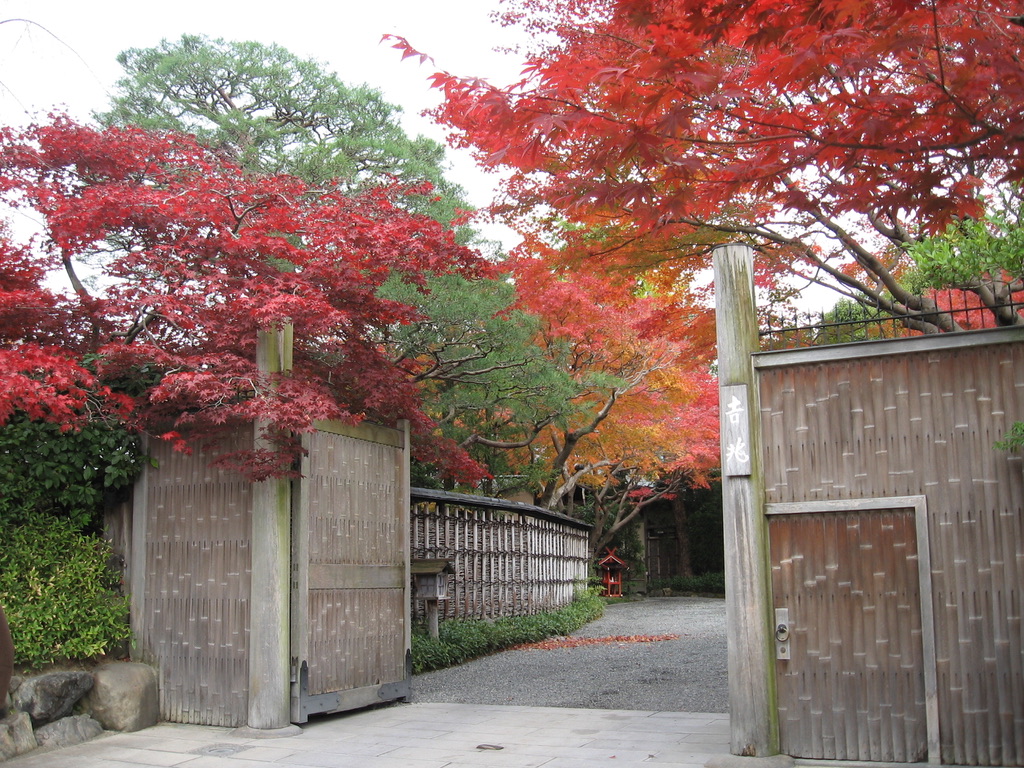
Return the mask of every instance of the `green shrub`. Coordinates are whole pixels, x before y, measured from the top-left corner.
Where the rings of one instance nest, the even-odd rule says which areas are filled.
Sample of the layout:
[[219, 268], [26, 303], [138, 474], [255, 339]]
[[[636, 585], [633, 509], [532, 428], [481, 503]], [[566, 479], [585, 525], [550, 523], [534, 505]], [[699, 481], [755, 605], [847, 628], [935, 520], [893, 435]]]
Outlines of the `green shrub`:
[[1024, 422], [1016, 422], [1011, 427], [1010, 431], [1005, 435], [1003, 440], [996, 443], [995, 446], [997, 449], [1009, 451], [1024, 449]]
[[11, 527], [5, 531], [4, 544], [0, 551], [0, 603], [4, 606], [15, 647], [15, 663], [34, 667], [57, 661], [90, 659], [102, 655], [130, 636], [128, 624], [128, 599], [117, 594], [118, 576], [109, 569], [110, 548], [101, 538], [77, 532], [70, 520], [52, 520]]
[[456, 665], [477, 657], [526, 643], [538, 642], [552, 636], [566, 635], [603, 615], [604, 604], [596, 590], [588, 590], [579, 594], [572, 604], [556, 611], [525, 616], [501, 618], [492, 622], [483, 620], [450, 620], [442, 622], [439, 628], [439, 638], [430, 638], [423, 627], [417, 627], [412, 636], [413, 670], [415, 674]]
[[725, 577], [723, 572], [712, 572], [690, 577], [677, 576], [666, 580], [652, 580], [649, 586], [650, 590], [669, 588], [676, 592], [721, 595], [725, 595]]

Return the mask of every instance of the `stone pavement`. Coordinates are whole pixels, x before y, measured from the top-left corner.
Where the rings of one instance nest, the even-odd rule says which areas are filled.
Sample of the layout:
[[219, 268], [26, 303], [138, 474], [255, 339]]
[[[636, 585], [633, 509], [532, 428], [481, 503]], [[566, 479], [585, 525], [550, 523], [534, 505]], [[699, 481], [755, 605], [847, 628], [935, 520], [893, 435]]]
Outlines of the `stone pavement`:
[[281, 767], [360, 768], [586, 768], [645, 764], [665, 768], [701, 768], [710, 757], [729, 753], [728, 715], [431, 703], [392, 705], [353, 713], [316, 718], [302, 727], [301, 735], [271, 739], [253, 738], [226, 728], [165, 723], [134, 733], [114, 734], [58, 751], [31, 753], [4, 763], [4, 768], [134, 768], [182, 766], [189, 768], [276, 768]]

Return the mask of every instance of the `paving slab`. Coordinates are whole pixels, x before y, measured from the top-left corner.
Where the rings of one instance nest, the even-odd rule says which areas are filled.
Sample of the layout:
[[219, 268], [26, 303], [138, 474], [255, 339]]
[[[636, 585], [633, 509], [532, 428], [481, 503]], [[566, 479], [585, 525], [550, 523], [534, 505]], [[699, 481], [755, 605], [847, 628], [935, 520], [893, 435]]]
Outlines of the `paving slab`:
[[591, 768], [602, 765], [645, 765], [666, 768], [702, 768], [710, 755], [729, 753], [728, 714], [707, 714], [434, 703], [399, 703], [351, 713], [319, 717], [302, 727], [302, 734], [269, 740], [239, 736], [232, 729], [197, 725], [163, 724], [132, 733], [107, 735], [87, 743], [49, 752], [37, 751], [8, 761], [3, 768], [376, 768]]

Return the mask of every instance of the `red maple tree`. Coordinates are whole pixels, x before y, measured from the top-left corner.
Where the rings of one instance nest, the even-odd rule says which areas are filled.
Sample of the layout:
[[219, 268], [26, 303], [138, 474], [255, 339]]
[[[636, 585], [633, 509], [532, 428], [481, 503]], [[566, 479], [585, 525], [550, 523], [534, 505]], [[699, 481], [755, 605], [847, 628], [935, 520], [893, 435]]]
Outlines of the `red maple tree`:
[[[0, 194], [5, 202], [38, 218], [40, 230], [27, 245], [17, 245], [9, 232], [0, 241], [0, 423], [16, 411], [73, 426], [74, 421], [108, 415], [172, 440], [181, 448], [213, 441], [237, 424], [261, 420], [275, 449], [221, 457], [254, 479], [290, 473], [297, 446], [293, 435], [311, 429], [314, 419], [412, 419], [419, 433], [430, 434], [430, 421], [420, 412], [415, 384], [390, 362], [381, 342], [387, 328], [416, 319], [412, 306], [382, 298], [377, 288], [393, 275], [422, 286], [425, 275], [455, 271], [468, 276], [489, 274], [489, 266], [436, 221], [404, 211], [397, 203], [407, 190], [379, 187], [353, 197], [328, 184], [314, 188], [295, 178], [250, 175], [188, 137], [124, 128], [95, 129], [58, 117], [50, 124], [0, 131]], [[260, 372], [255, 359], [258, 333], [290, 326], [294, 331], [293, 368], [279, 373]], [[481, 471], [462, 454], [448, 451], [449, 468], [473, 476]], [[65, 294], [50, 286], [62, 270], [71, 289]]]
[[[807, 281], [828, 283], [858, 301], [902, 317], [909, 327], [927, 331], [956, 329], [954, 317], [936, 310], [934, 299], [904, 279], [912, 265], [906, 247], [960, 217], [981, 215], [986, 188], [1024, 179], [1020, 106], [1024, 101], [1024, 31], [1018, 24], [1019, 5], [999, 0], [517, 0], [503, 21], [527, 27], [536, 40], [521, 81], [506, 87], [438, 72], [433, 81], [446, 97], [436, 116], [456, 131], [455, 143], [474, 148], [483, 164], [511, 168], [505, 208], [521, 213], [543, 203], [569, 219], [602, 217], [616, 237], [589, 244], [577, 235], [577, 256], [609, 266], [630, 255], [623, 246], [645, 239], [664, 260], [703, 259], [710, 243], [739, 238], [754, 243], [767, 263], [792, 268]], [[989, 281], [973, 290], [986, 305], [1006, 300], [1012, 287]], [[1007, 322], [1024, 323], [1019, 313], [1007, 313]], [[396, 41], [408, 56], [416, 52], [403, 40]]]

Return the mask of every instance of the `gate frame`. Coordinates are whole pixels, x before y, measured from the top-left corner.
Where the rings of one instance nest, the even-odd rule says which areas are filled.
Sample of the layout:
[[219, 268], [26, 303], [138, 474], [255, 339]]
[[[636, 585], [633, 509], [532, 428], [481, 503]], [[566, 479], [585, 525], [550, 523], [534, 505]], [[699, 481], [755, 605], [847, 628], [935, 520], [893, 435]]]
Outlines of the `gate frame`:
[[867, 512], [881, 510], [913, 510], [917, 542], [919, 605], [921, 611], [923, 668], [927, 735], [927, 763], [932, 764], [941, 764], [940, 747], [936, 646], [929, 531], [926, 496], [921, 495], [911, 496], [767, 503], [764, 512], [765, 516], [775, 516], [822, 513]]
[[[290, 559], [291, 579], [289, 627], [290, 635], [290, 683], [289, 692], [290, 722], [306, 724], [310, 715], [338, 713], [411, 696], [411, 623], [410, 522], [410, 423], [401, 419], [398, 426], [394, 428], [364, 422], [354, 426], [339, 422], [318, 421], [314, 423], [317, 431], [367, 442], [378, 443], [400, 451], [402, 457], [397, 467], [396, 509], [403, 562], [401, 566], [376, 573], [373, 567], [360, 566], [359, 580], [346, 586], [357, 588], [373, 588], [392, 581], [400, 569], [399, 584], [402, 590], [403, 630], [402, 638], [404, 679], [383, 681], [373, 685], [309, 695], [307, 657], [309, 640], [308, 609], [310, 573], [308, 535], [309, 531], [310, 481], [307, 473], [310, 460], [308, 453], [302, 459], [303, 476], [293, 482], [291, 502], [291, 546]], [[303, 439], [303, 448], [308, 451], [310, 442], [307, 434]]]
[[[866, 341], [826, 347], [759, 353], [752, 248], [746, 244], [716, 246], [713, 253], [719, 349], [723, 506], [725, 533], [727, 612], [732, 755], [760, 757], [779, 754], [779, 715], [776, 705], [774, 638], [760, 640], [773, 631], [766, 507], [767, 496], [761, 427], [760, 372], [795, 365], [837, 362], [855, 358], [892, 357], [910, 353], [949, 352], [964, 349], [1006, 344], [1024, 346], [1024, 327], [1000, 328], [919, 338]], [[928, 731], [928, 761], [942, 763], [943, 734], [958, 727], [957, 712], [947, 710], [938, 687], [938, 642], [943, 636], [936, 621], [949, 621], [934, 602], [922, 611], [922, 622], [931, 616], [936, 678], [934, 690], [939, 722]], [[1019, 759], [1019, 741], [1013, 746], [1013, 731], [1001, 726], [1000, 736]], [[942, 559], [941, 538], [920, 537], [919, 547], [926, 541]], [[1019, 471], [1021, 457], [1008, 457], [1002, 472]], [[1012, 474], [1015, 491], [1009, 502], [1019, 508], [1020, 475]], [[941, 518], [940, 499], [931, 495], [933, 518]], [[1008, 386], [1020, 395], [1021, 379], [1017, 375]], [[982, 751], [1004, 749], [999, 742], [979, 746]], [[972, 750], [974, 746], [954, 743], [951, 748]], [[738, 447], [746, 447], [742, 460], [737, 462]], [[819, 511], [830, 501], [816, 500]], [[940, 573], [945, 561], [932, 563]], [[895, 495], [884, 499], [884, 504], [892, 504]], [[907, 490], [928, 494], [927, 490], [912, 488]], [[938, 749], [932, 752], [937, 730]], [[960, 760], [967, 764], [977, 753]], [[863, 501], [879, 495], [868, 493]]]
[[[292, 666], [292, 523], [294, 502], [299, 510], [303, 481], [280, 477], [254, 482], [229, 471], [211, 468], [208, 455], [199, 452], [188, 459], [186, 470], [214, 486], [232, 488], [233, 512], [211, 506], [212, 518], [233, 520], [228, 542], [245, 554], [218, 570], [201, 561], [183, 558], [167, 571], [178, 580], [192, 579], [195, 568], [205, 567], [200, 583], [213, 591], [193, 600], [190, 580], [181, 587], [188, 605], [229, 602], [218, 589], [237, 588], [227, 621], [218, 617], [217, 631], [228, 636], [198, 641], [190, 634], [175, 647], [198, 647], [199, 642], [240, 656], [229, 660], [239, 667], [212, 680], [207, 667], [202, 676], [195, 673], [186, 678], [212, 693], [209, 698], [220, 701], [230, 698], [233, 704], [213, 709], [192, 692], [181, 697], [174, 717], [165, 712], [162, 693], [161, 716], [167, 720], [238, 728], [242, 735], [263, 737], [293, 735], [301, 730], [291, 722], [291, 691], [293, 683], [301, 686], [300, 671]], [[173, 635], [185, 635], [186, 626], [156, 627], [155, 611], [148, 610], [150, 569], [157, 567], [150, 558], [151, 515], [180, 513], [181, 509], [150, 504], [150, 491], [160, 489], [160, 470], [155, 466], [144, 467], [134, 486], [129, 522], [130, 537], [126, 560], [131, 602], [130, 623], [137, 642], [131, 649], [132, 658], [156, 665], [164, 689], [165, 647], [175, 645]], [[349, 428], [353, 437], [385, 429], [396, 434], [401, 447], [397, 499], [402, 515], [399, 531], [408, 542], [409, 478], [409, 422], [401, 420], [396, 428], [365, 424]], [[256, 363], [261, 370], [272, 373], [291, 369], [292, 328], [286, 327], [258, 333]], [[241, 427], [233, 438], [244, 449], [269, 447], [259, 436], [265, 421], [257, 420]], [[183, 541], [189, 545], [208, 545], [211, 539], [203, 533], [188, 538], [166, 530], [158, 543]], [[408, 585], [403, 599], [405, 667], [409, 671], [410, 631]], [[392, 686], [386, 695], [400, 698], [408, 694], [404, 685]], [[408, 547], [404, 547], [403, 584], [408, 582]], [[197, 664], [208, 664], [209, 658], [199, 653]], [[177, 596], [178, 584], [164, 590]], [[176, 456], [165, 443], [161, 449]], [[225, 659], [212, 657], [216, 665]], [[380, 696], [365, 704], [380, 702]]]

